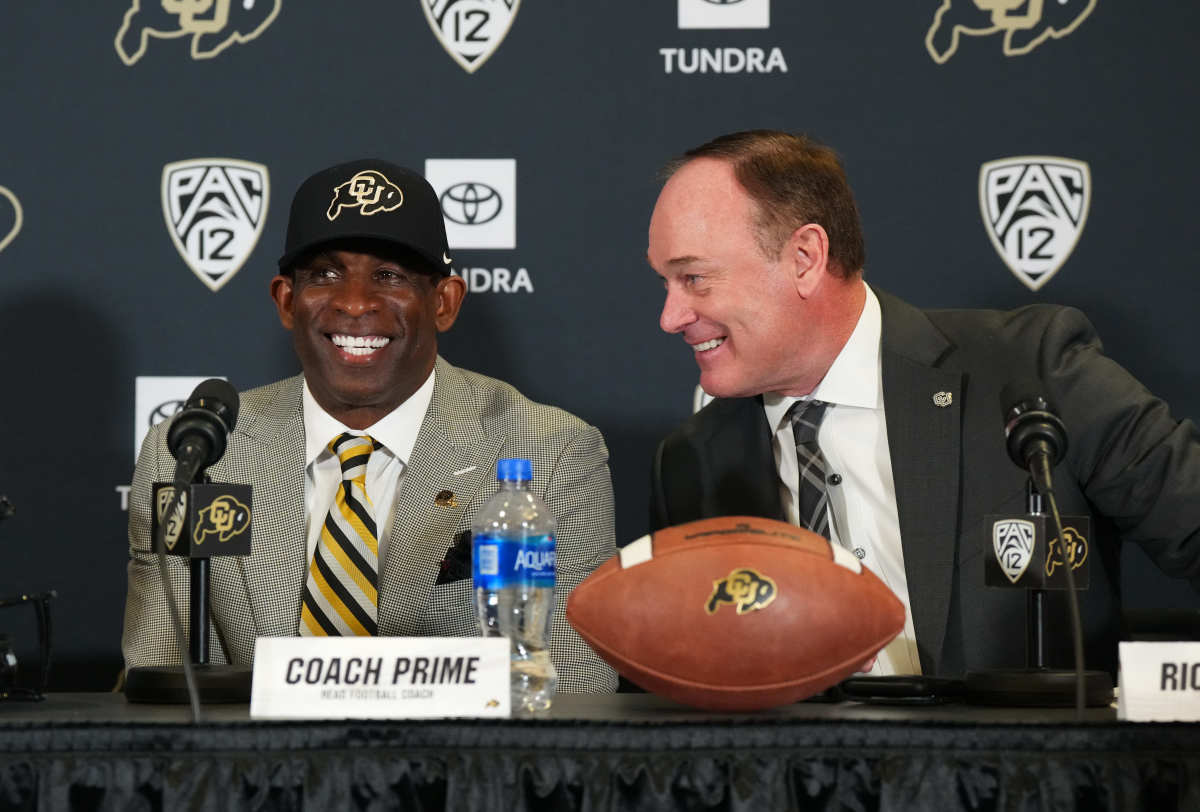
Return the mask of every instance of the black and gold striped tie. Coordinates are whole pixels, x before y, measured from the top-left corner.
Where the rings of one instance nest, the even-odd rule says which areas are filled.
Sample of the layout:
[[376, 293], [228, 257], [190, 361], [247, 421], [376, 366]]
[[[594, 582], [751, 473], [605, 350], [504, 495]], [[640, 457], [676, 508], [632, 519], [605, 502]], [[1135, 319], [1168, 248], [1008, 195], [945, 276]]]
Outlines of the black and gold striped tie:
[[377, 635], [378, 539], [373, 506], [366, 492], [365, 482], [368, 460], [377, 443], [370, 437], [344, 433], [330, 442], [327, 448], [339, 458], [342, 476], [334, 501], [325, 520], [310, 567], [302, 603], [299, 634], [303, 636], [334, 636]]

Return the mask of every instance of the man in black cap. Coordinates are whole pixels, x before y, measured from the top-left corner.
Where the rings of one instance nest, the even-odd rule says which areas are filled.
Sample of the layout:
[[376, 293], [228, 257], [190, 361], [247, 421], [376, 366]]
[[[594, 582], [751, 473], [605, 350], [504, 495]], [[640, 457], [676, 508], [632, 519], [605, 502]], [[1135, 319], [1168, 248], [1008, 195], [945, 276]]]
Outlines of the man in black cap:
[[[292, 203], [284, 253], [270, 288], [282, 325], [291, 331], [304, 374], [241, 394], [241, 413], [224, 458], [208, 471], [213, 480], [252, 484], [254, 491], [253, 555], [211, 559], [213, 660], [250, 664], [256, 636], [325, 635], [477, 635], [470, 562], [470, 527], [474, 514], [496, 490], [496, 459], [517, 456], [532, 460], [533, 488], [557, 518], [557, 612], [551, 624], [550, 649], [563, 692], [612, 691], [617, 677], [572, 630], [562, 614], [568, 594], [584, 577], [615, 552], [611, 484], [604, 441], [596, 429], [560, 409], [533, 403], [505, 383], [457, 368], [437, 356], [437, 335], [454, 325], [467, 288], [461, 278], [450, 274], [446, 234], [436, 194], [423, 176], [382, 160], [361, 160], [322, 170], [302, 183]], [[131, 492], [129, 581], [123, 647], [127, 667], [177, 663], [180, 657], [167, 622], [167, 608], [150, 544], [150, 482], [167, 479], [175, 464], [167, 449], [165, 424], [152, 430], [139, 458]], [[179, 559], [172, 561], [176, 594], [184, 594], [187, 570]]]

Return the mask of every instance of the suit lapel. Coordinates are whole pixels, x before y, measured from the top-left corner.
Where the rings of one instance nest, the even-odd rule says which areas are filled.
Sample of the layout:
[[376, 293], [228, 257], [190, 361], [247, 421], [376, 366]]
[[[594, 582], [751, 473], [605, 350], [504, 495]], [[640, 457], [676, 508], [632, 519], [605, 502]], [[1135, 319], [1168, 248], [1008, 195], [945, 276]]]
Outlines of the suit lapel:
[[303, 379], [298, 376], [280, 383], [267, 407], [253, 423], [240, 429], [252, 439], [251, 452], [238, 464], [243, 470], [231, 473], [230, 481], [253, 482], [253, 543], [251, 556], [239, 559], [257, 636], [291, 636], [297, 632], [300, 604], [307, 568], [304, 490], [305, 463], [304, 454], [304, 426], [301, 405]]
[[963, 385], [962, 373], [937, 367], [952, 347], [921, 311], [876, 289], [882, 312], [882, 373], [886, 419], [908, 591], [919, 652], [925, 674], [938, 672], [944, 645], [953, 583], [958, 529]]
[[[381, 570], [379, 617], [381, 634], [417, 635], [439, 570], [439, 564], [449, 548], [467, 506], [495, 476], [493, 466], [506, 436], [485, 434], [473, 392], [462, 373], [439, 357], [436, 365], [433, 395], [410, 459], [407, 463], [393, 509], [390, 542]], [[436, 498], [443, 491], [453, 492], [452, 500]]]

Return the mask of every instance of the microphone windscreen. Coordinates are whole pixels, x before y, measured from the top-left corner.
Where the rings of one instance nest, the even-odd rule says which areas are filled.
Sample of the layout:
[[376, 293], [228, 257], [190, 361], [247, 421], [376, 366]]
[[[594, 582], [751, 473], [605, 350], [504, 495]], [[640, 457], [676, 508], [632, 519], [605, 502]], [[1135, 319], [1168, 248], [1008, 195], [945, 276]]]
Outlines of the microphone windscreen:
[[1032, 411], [1041, 411], [1056, 412], [1044, 394], [1045, 386], [1040, 380], [1033, 378], [1013, 379], [1002, 388], [999, 399], [1002, 412], [1002, 419], [1007, 423], [1021, 414]]
[[227, 426], [229, 432], [235, 428], [240, 404], [239, 396], [235, 388], [227, 381], [216, 377], [201, 382], [193, 391], [184, 405], [184, 409], [201, 408], [216, 414]]

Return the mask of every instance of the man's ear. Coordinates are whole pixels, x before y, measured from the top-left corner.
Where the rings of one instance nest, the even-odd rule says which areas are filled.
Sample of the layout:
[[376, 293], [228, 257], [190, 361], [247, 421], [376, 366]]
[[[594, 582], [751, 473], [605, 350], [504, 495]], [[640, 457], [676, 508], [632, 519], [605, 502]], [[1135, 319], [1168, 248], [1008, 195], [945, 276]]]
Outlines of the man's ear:
[[444, 277], [437, 282], [435, 293], [437, 300], [437, 308], [435, 316], [435, 324], [439, 332], [444, 332], [450, 329], [456, 320], [467, 291], [465, 279], [452, 274]]
[[784, 258], [789, 262], [797, 292], [803, 298], [809, 298], [821, 284], [828, 271], [829, 247], [828, 235], [823, 227], [815, 223], [808, 223], [796, 229], [786, 243], [784, 249]]
[[291, 330], [293, 326], [293, 320], [292, 309], [294, 289], [294, 279], [290, 276], [280, 274], [275, 276], [270, 283], [270, 295], [276, 305], [281, 323], [287, 329]]

